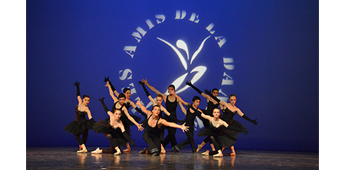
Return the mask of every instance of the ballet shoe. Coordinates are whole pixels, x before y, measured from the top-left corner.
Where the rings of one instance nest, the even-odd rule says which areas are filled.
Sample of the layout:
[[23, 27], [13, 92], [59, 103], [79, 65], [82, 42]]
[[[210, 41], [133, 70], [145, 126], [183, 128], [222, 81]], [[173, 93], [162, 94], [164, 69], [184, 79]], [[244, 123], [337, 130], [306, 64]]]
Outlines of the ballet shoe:
[[146, 154], [147, 148], [144, 148], [144, 150], [140, 151], [139, 154]]
[[223, 157], [222, 151], [220, 149], [217, 154], [213, 155], [213, 157]]
[[102, 153], [102, 150], [98, 148], [90, 153], [95, 154]]
[[153, 156], [159, 156], [159, 154], [160, 153], [156, 152], [151, 155]]
[[196, 152], [200, 152], [198, 151], [205, 145], [199, 144], [198, 145], [198, 146], [196, 150]]
[[115, 154], [114, 152], [114, 156], [116, 156], [121, 155], [121, 151], [122, 150], [118, 149], [117, 149]]
[[203, 151], [202, 155], [209, 155], [209, 150], [208, 150], [204, 152]]

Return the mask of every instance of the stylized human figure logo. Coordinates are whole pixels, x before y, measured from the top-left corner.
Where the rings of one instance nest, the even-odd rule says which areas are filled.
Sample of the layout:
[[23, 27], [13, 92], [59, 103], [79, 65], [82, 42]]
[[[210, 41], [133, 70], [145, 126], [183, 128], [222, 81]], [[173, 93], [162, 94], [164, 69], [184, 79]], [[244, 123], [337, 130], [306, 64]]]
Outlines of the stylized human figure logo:
[[[211, 37], [212, 36], [209, 36], [204, 39], [199, 47], [191, 57], [191, 59], [190, 60], [189, 54], [188, 47], [186, 43], [182, 40], [177, 40], [176, 45], [178, 48], [183, 50], [186, 52], [187, 58], [184, 57], [178, 49], [170, 43], [165, 40], [161, 39], [162, 38], [157, 37], [157, 39], [163, 42], [172, 48], [177, 55], [181, 62], [186, 72], [187, 71], [188, 71], [188, 63], [187, 61], [189, 61], [189, 65], [191, 65], [194, 60], [198, 55], [202, 49], [207, 39]], [[186, 85], [185, 84], [183, 88], [177, 89], [181, 86], [189, 73], [189, 72], [187, 72], [179, 77], [171, 83], [176, 87], [174, 88], [179, 90], [176, 91], [176, 93], [180, 93], [186, 90], [186, 89], [190, 87]], [[195, 83], [203, 76], [207, 69], [205, 66], [198, 66], [193, 69], [190, 72], [190, 73], [197, 72], [191, 80], [191, 81], [193, 84]]]

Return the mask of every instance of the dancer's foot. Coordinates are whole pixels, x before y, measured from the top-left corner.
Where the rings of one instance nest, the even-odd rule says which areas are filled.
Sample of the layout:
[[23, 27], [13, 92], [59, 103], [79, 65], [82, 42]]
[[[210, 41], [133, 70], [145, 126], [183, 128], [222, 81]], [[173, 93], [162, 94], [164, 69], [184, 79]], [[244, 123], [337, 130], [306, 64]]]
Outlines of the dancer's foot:
[[198, 151], [207, 143], [201, 142], [203, 143], [199, 144], [197, 150], [196, 148], [196, 152], [200, 152]]
[[86, 153], [87, 151], [87, 150], [84, 144], [81, 145], [81, 150], [78, 150], [77, 153]]
[[231, 156], [236, 156], [236, 153], [234, 152], [229, 155]]
[[202, 155], [209, 155], [209, 150], [208, 150], [204, 152], [203, 151]]
[[128, 149], [123, 150], [123, 152], [131, 152], [131, 149], [130, 149], [126, 148]]
[[102, 149], [97, 148], [97, 149], [91, 152], [93, 154], [97, 154], [102, 153]]
[[120, 149], [116, 149], [116, 153], [114, 153], [114, 156], [121, 155], [121, 150]]
[[223, 157], [222, 151], [220, 150], [218, 150], [218, 153], [212, 156], [217, 157]]
[[143, 150], [138, 153], [140, 154], [146, 154], [147, 148], [144, 148]]

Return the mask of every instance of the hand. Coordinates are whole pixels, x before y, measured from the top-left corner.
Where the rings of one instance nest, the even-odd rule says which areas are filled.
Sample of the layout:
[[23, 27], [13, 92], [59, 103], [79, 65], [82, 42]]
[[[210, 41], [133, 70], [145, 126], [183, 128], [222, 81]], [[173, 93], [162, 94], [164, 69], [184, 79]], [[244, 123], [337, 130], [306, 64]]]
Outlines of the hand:
[[143, 79], [141, 80], [144, 84], [148, 84], [147, 79]]
[[255, 125], [259, 124], [256, 122], [257, 119], [253, 120], [252, 119], [252, 123]]
[[106, 98], [105, 97], [101, 97], [103, 98], [97, 99], [101, 102], [104, 102], [102, 101]]
[[185, 123], [184, 123], [181, 128], [183, 132], [187, 132], [189, 130], [189, 126], [185, 126]]
[[109, 78], [109, 76], [104, 78], [104, 82], [110, 81]]
[[110, 86], [109, 81], [107, 81], [105, 87], [109, 87]]
[[142, 126], [142, 124], [138, 124], [137, 127], [139, 131], [143, 131], [144, 129]]
[[142, 81], [139, 81], [139, 84], [144, 85], [146, 84]]
[[79, 87], [80, 83], [80, 82], [77, 81], [73, 84], [77, 87]]
[[190, 81], [186, 81], [186, 84], [190, 86], [192, 85], [191, 81], [189, 82]]
[[136, 105], [142, 106], [140, 105], [142, 105], [140, 101], [140, 98], [139, 98], [136, 103]]
[[211, 95], [212, 95], [211, 91], [206, 89], [207, 90], [204, 90], [206, 94]]

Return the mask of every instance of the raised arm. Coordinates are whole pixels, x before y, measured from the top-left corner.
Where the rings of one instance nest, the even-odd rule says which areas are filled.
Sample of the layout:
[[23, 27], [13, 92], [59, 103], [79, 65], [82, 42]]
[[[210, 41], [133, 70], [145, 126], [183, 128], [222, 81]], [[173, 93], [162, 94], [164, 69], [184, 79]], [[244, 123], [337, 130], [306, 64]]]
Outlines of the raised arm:
[[115, 115], [110, 111], [109, 110], [105, 104], [104, 101], [105, 98], [104, 97], [99, 99], [98, 99], [101, 103], [105, 112], [110, 116], [111, 116]]
[[146, 84], [151, 90], [157, 94], [159, 94], [163, 95], [164, 100], [165, 100], [167, 95], [162, 93], [159, 91], [154, 87], [148, 83], [147, 79], [144, 79], [141, 81], [145, 83], [143, 84]]
[[207, 94], [213, 99], [219, 103], [221, 105], [228, 107], [228, 103], [224, 101], [219, 100], [218, 98], [212, 95], [211, 91], [206, 89], [205, 92]]
[[77, 96], [78, 104], [79, 106], [82, 102], [82, 99], [80, 95], [80, 87], [79, 89], [80, 82], [77, 81], [73, 84], [76, 86], [77, 90]]
[[117, 97], [119, 94], [119, 93], [115, 88], [109, 79], [109, 75], [108, 77], [105, 77], [104, 82], [108, 83], [106, 82], [108, 82], [110, 87], [111, 87], [111, 89]]
[[147, 114], [147, 116], [149, 116], [153, 113], [152, 112], [146, 109], [146, 107], [141, 104], [140, 99], [139, 99], [136, 104], [138, 106], [140, 106], [141, 110]]
[[148, 90], [146, 89], [145, 84], [143, 81], [139, 81], [139, 83], [142, 87], [145, 93], [148, 98], [152, 103], [154, 105], [158, 104], [156, 102], [150, 94]]
[[206, 98], [208, 100], [212, 99], [210, 97], [210, 96], [204, 93], [192, 84], [190, 80], [190, 82], [188, 81], [185, 83], [191, 87], [202, 96]]
[[115, 96], [110, 85], [108, 81], [107, 82], [105, 86], [108, 87], [108, 88], [110, 95], [114, 101], [114, 103], [118, 101], [118, 98], [116, 97]]

